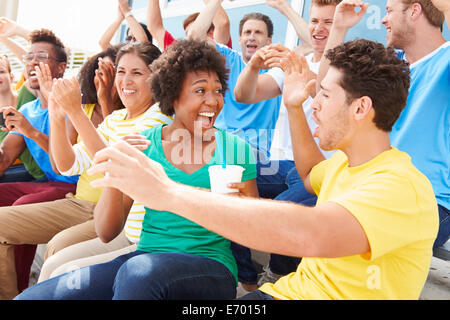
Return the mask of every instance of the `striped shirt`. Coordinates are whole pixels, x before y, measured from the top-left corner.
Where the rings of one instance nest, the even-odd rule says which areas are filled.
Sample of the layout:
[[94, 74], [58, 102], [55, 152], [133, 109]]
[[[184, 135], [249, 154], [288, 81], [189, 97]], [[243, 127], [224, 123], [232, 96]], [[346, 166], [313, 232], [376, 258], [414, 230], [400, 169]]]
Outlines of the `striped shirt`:
[[[164, 124], [168, 124], [172, 122], [173, 118], [165, 115], [160, 111], [158, 104], [155, 104], [142, 114], [132, 119], [126, 119], [127, 115], [127, 109], [123, 109], [115, 111], [104, 119], [104, 121], [98, 126], [97, 131], [104, 140], [108, 146], [117, 142], [127, 135], [139, 133], [150, 128], [157, 127]], [[142, 223], [145, 213], [144, 207], [142, 203], [134, 202], [127, 219], [124, 229], [126, 235], [131, 242], [138, 243], [142, 227]], [[70, 176], [76, 174], [80, 174], [87, 170], [91, 167], [93, 158], [89, 154], [85, 145], [82, 141], [73, 146], [75, 154], [75, 161], [71, 168], [60, 174]]]

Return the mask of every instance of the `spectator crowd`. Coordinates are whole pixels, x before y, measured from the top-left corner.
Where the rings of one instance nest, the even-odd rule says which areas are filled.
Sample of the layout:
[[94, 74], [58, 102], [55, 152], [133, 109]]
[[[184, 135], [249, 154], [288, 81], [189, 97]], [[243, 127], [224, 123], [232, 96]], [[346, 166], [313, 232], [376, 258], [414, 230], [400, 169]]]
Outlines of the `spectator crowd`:
[[[0, 45], [6, 46], [24, 65], [21, 77], [15, 83], [8, 57], [0, 55], [0, 299], [149, 299], [153, 300], [212, 299], [273, 300], [284, 299], [418, 299], [428, 276], [433, 250], [449, 240], [450, 229], [450, 44], [442, 35], [444, 23], [450, 24], [450, 2], [446, 0], [385, 0], [386, 45], [359, 37], [346, 42], [346, 35], [365, 15], [370, 4], [361, 0], [312, 0], [307, 22], [284, 0], [266, 0], [267, 5], [279, 11], [294, 27], [301, 44], [292, 49], [271, 41], [276, 30], [270, 16], [257, 12], [245, 14], [239, 22], [239, 52], [232, 46], [229, 17], [220, 0], [204, 0], [205, 8], [183, 20], [186, 39], [175, 39], [164, 26], [158, 0], [148, 0], [146, 23], [136, 20], [127, 0], [117, 0], [117, 17], [98, 40], [102, 51], [91, 56], [74, 78], [64, 78], [69, 50], [57, 36], [58, 30], [28, 30], [4, 17], [0, 17]], [[214, 167], [240, 166], [243, 171], [241, 182], [228, 183], [231, 193], [211, 192], [210, 171]], [[282, 104], [287, 110], [287, 119], [278, 127], [284, 139], [282, 159], [274, 159], [270, 152]], [[38, 244], [46, 244], [45, 260], [36, 285], [29, 286], [30, 271]], [[251, 249], [270, 253], [270, 260], [259, 275], [252, 259]], [[124, 43], [113, 43], [114, 34], [124, 22], [129, 26]], [[15, 41], [16, 37], [24, 38], [29, 46], [23, 47]]]

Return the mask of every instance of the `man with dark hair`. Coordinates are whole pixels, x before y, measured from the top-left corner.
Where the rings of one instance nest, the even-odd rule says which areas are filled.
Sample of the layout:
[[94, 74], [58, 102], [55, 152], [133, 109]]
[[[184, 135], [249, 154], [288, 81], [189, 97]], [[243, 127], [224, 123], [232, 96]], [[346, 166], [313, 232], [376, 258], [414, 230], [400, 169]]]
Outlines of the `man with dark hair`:
[[[31, 45], [28, 51], [23, 57], [30, 87], [36, 91], [37, 99], [25, 104], [18, 110], [13, 107], [0, 108], [1, 112], [5, 118], [5, 127], [8, 134], [0, 146], [0, 171], [6, 170], [17, 158], [23, 151], [27, 147], [36, 162], [45, 174], [41, 182], [28, 182], [6, 183], [0, 184], [0, 206], [14, 206], [55, 200], [63, 198], [66, 194], [75, 192], [78, 176], [66, 177], [61, 175], [53, 170], [49, 156], [49, 119], [47, 105], [53, 79], [62, 77], [66, 68], [67, 56], [65, 47], [52, 31], [45, 29], [40, 29], [29, 33]], [[3, 265], [0, 268], [0, 299], [12, 298], [17, 292], [16, 277], [10, 277], [10, 270]], [[18, 247], [15, 254], [28, 262], [15, 260], [17, 266], [26, 265], [25, 271], [21, 269], [20, 274], [25, 274], [27, 279], [36, 248], [34, 245], [29, 247]], [[1, 240], [0, 249], [0, 255], [10, 256], [14, 254], [12, 246], [6, 244]]]
[[[297, 169], [308, 191], [319, 195], [316, 207], [307, 207], [294, 203], [224, 196], [180, 185], [168, 178], [161, 166], [125, 143], [121, 142], [96, 154], [90, 174], [109, 173], [91, 184], [97, 187], [115, 187], [152, 209], [173, 212], [231, 240], [258, 250], [286, 255], [303, 257], [297, 271], [281, 278], [274, 284], [267, 283], [243, 299], [417, 299], [426, 281], [431, 260], [433, 242], [438, 229], [437, 206], [430, 181], [412, 165], [409, 155], [390, 146], [388, 131], [405, 105], [410, 81], [408, 64], [397, 58], [393, 49], [387, 49], [381, 44], [366, 40], [357, 40], [340, 45], [326, 54], [331, 66], [322, 82], [314, 103], [314, 118], [318, 125], [313, 134], [319, 138], [321, 149], [338, 151], [326, 161], [311, 134], [302, 107], [315, 84], [315, 80], [309, 81], [308, 66], [303, 56], [299, 59], [292, 50], [280, 61], [285, 75], [283, 97], [288, 113]], [[349, 92], [342, 86], [349, 78], [353, 82], [370, 82], [367, 87], [360, 87]], [[391, 109], [396, 110], [380, 121], [378, 116]], [[377, 100], [381, 93], [387, 97], [383, 100]], [[173, 199], [169, 203], [158, 199]]]
[[[448, 177], [450, 169], [449, 154], [450, 154], [448, 129], [450, 121], [450, 93], [449, 89], [450, 69], [449, 65], [450, 55], [450, 43], [443, 38], [442, 29], [445, 15], [449, 16], [450, 6], [440, 3], [445, 12], [441, 12], [430, 1], [422, 0], [388, 0], [386, 4], [387, 15], [381, 20], [387, 31], [387, 46], [399, 49], [398, 56], [410, 63], [411, 75], [411, 86], [406, 106], [390, 132], [392, 145], [407, 153], [411, 156], [413, 164], [431, 181], [438, 205], [440, 224], [439, 230], [434, 247], [442, 246], [449, 239], [450, 229], [450, 181]], [[327, 50], [343, 43], [347, 32], [354, 24], [348, 22], [360, 20], [361, 10], [358, 14], [353, 9], [364, 4], [361, 0], [344, 0], [336, 11], [335, 20], [330, 35], [330, 40], [327, 44]], [[327, 59], [321, 61], [318, 80], [322, 79], [327, 70]]]

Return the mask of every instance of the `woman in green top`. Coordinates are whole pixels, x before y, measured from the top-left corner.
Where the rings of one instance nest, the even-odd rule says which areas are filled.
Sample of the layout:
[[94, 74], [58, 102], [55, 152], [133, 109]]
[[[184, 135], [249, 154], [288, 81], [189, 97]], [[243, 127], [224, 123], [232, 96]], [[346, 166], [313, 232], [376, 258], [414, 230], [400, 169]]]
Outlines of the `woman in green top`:
[[[190, 221], [172, 213], [145, 208], [146, 212], [137, 251], [121, 256], [110, 262], [88, 267], [48, 280], [30, 288], [16, 298], [20, 299], [232, 299], [236, 296], [237, 273], [236, 263], [230, 249], [230, 241]], [[223, 95], [227, 87], [228, 72], [225, 66], [225, 59], [212, 47], [202, 42], [182, 40], [169, 47], [151, 66], [152, 74], [150, 80], [155, 99], [160, 102], [161, 111], [167, 115], [175, 114], [174, 121], [169, 125], [147, 130], [140, 134], [146, 138], [127, 141], [142, 150], [147, 156], [160, 163], [170, 178], [180, 183], [206, 189], [210, 188], [208, 169], [211, 165], [219, 164], [221, 160], [216, 148], [214, 121], [224, 105]], [[238, 137], [219, 130], [226, 148], [226, 160], [228, 164], [238, 164], [244, 168], [242, 183], [237, 186], [240, 192], [248, 196], [257, 196], [255, 159], [251, 147]], [[122, 229], [128, 214], [109, 208], [106, 203], [117, 208], [117, 199], [127, 198], [119, 190], [105, 187], [104, 194], [110, 196], [110, 202], [100, 201], [95, 210], [96, 231], [101, 239], [106, 242], [114, 238]], [[77, 291], [59, 284], [72, 282], [76, 278]], [[174, 201], [174, 199], [162, 199], [159, 201]]]

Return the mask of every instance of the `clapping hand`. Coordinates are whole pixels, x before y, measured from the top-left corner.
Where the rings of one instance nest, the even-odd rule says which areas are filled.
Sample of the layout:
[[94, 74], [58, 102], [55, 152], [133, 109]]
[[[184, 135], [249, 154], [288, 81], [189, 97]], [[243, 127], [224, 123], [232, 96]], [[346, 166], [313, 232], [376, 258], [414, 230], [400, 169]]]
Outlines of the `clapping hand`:
[[302, 106], [303, 102], [307, 100], [313, 90], [316, 83], [316, 79], [310, 79], [310, 71], [305, 57], [303, 56], [298, 57], [294, 51], [291, 51], [281, 62], [281, 67], [285, 73], [285, 76], [283, 92], [283, 101], [287, 109], [296, 109]]

